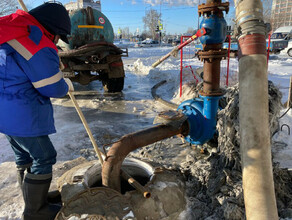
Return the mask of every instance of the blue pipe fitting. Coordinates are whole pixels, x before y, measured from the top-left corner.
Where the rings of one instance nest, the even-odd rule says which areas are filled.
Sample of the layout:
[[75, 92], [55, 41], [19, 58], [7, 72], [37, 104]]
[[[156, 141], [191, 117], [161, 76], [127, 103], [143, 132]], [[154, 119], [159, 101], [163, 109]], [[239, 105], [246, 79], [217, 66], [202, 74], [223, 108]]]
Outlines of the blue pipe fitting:
[[202, 145], [211, 139], [212, 139], [216, 131], [217, 115], [219, 100], [222, 96], [200, 96], [200, 98], [193, 99], [182, 102], [177, 109], [180, 110], [188, 117], [189, 130], [189, 134], [185, 138], [186, 141], [192, 144], [198, 145]]
[[222, 18], [214, 14], [215, 15], [209, 15], [208, 17], [204, 16], [202, 21], [200, 24], [200, 29], [204, 27], [206, 30], [207, 34], [203, 36], [200, 37], [200, 40], [202, 44], [219, 44], [224, 42], [227, 32], [227, 24], [223, 16]]

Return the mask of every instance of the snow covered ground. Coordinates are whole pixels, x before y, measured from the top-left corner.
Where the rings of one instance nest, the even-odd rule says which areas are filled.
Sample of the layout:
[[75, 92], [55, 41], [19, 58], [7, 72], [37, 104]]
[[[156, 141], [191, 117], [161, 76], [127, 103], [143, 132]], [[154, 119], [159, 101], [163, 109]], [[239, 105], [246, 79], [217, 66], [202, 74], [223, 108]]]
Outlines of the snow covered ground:
[[[125, 86], [122, 94], [104, 94], [101, 83], [95, 82], [85, 88], [75, 84], [77, 90], [95, 90], [96, 94], [88, 96], [76, 96], [76, 97], [95, 138], [100, 148], [104, 145], [108, 145], [117, 140], [123, 135], [143, 129], [151, 126], [157, 113], [168, 108], [153, 100], [151, 93], [151, 88], [162, 80], [167, 80], [166, 84], [162, 86], [158, 90], [159, 95], [165, 99], [178, 104], [183, 100], [191, 98], [192, 96], [190, 87], [184, 87], [183, 96], [179, 98], [179, 77], [180, 59], [172, 57], [167, 60], [155, 69], [151, 68], [151, 64], [155, 62], [160, 57], [171, 51], [172, 47], [134, 48], [129, 48], [129, 57], [123, 59], [126, 73]], [[58, 153], [56, 169], [61, 166], [62, 163], [82, 156], [89, 159], [94, 159], [94, 153], [91, 143], [70, 99], [68, 97], [60, 99], [52, 99], [54, 105], [57, 133], [50, 136], [53, 143]], [[21, 193], [16, 182], [16, 172], [13, 153], [4, 135], [0, 133], [0, 219], [20, 219], [23, 207], [23, 203]], [[282, 101], [283, 103], [287, 101], [288, 96], [290, 76], [292, 75], [292, 59], [285, 55], [271, 55], [269, 65], [269, 79], [273, 81], [280, 89], [283, 94]], [[274, 135], [273, 141], [278, 143], [275, 155], [274, 160], [279, 161], [281, 167], [292, 168], [292, 135], [288, 133], [288, 129], [286, 125], [292, 126], [292, 110], [280, 119], [280, 127], [284, 124], [283, 131], [280, 131]], [[203, 65], [196, 57], [187, 62], [195, 69]], [[237, 59], [233, 58], [230, 65], [233, 74], [236, 74], [237, 63]], [[187, 70], [184, 74], [184, 83], [194, 78]], [[181, 154], [182, 159], [187, 155]], [[283, 108], [282, 113], [287, 109]]]

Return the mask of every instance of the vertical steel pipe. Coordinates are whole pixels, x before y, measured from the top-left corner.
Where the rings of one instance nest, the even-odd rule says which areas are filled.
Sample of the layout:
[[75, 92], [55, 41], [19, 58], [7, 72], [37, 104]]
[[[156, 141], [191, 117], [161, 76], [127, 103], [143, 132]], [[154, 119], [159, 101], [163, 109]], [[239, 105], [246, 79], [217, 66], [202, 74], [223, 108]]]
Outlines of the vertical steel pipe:
[[221, 0], [207, 0], [206, 4], [203, 4], [198, 7], [198, 12], [200, 16], [204, 16], [200, 25], [200, 26], [206, 28], [207, 34], [201, 37], [200, 40], [203, 45], [203, 50], [198, 53], [200, 59], [204, 61], [203, 89], [200, 94], [204, 96], [215, 96], [222, 95], [222, 92], [220, 90], [220, 65], [221, 59], [227, 55], [227, 49], [226, 51], [222, 49], [222, 44], [225, 39], [226, 35], [226, 22], [223, 15], [223, 11], [228, 12], [229, 7], [229, 3], [222, 3]]
[[212, 59], [210, 62], [210, 59], [205, 59], [203, 69], [204, 69], [203, 82], [203, 93], [206, 94], [218, 93], [220, 90], [220, 66], [221, 58], [219, 59]]
[[242, 171], [243, 187], [246, 215], [246, 219], [259, 220], [274, 220], [278, 219], [272, 169], [269, 125], [268, 118], [269, 120], [267, 65], [265, 31], [263, 20], [263, 10], [261, 0], [237, 0], [236, 5], [236, 21], [239, 35], [238, 36], [240, 50], [239, 59], [239, 96], [240, 140], [242, 163]]

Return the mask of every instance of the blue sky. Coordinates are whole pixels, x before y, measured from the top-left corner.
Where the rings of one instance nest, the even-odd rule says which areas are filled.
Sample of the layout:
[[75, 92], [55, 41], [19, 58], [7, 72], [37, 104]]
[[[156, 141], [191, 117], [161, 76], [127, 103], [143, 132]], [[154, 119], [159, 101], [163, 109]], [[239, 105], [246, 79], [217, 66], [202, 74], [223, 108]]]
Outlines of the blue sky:
[[[193, 27], [195, 30], [198, 26], [198, 15], [197, 8], [199, 1], [201, 5], [204, 0], [101, 0], [102, 12], [106, 15], [113, 25], [114, 31], [116, 33], [118, 32], [118, 28], [122, 28], [129, 27], [131, 33], [135, 33], [138, 28], [140, 34], [144, 29], [144, 24], [142, 19], [145, 14], [146, 10], [153, 9], [157, 10], [158, 12], [162, 14], [163, 32], [174, 34], [180, 34], [185, 33], [189, 27]], [[24, 1], [28, 8], [35, 7], [44, 2], [44, 0], [24, 0]], [[70, 0], [58, 0], [64, 4], [70, 2]]]
[[[111, 21], [115, 31], [120, 27], [129, 27], [131, 32], [136, 31], [137, 28], [139, 28], [140, 32], [144, 30], [144, 25], [142, 19], [145, 15], [145, 11], [151, 9], [156, 9], [160, 14], [160, 5], [154, 6], [147, 4], [141, 2], [134, 5], [127, 1], [125, 1], [123, 5], [119, 0], [113, 0], [105, 2], [102, 5], [102, 11]], [[166, 33], [180, 33], [185, 32], [190, 27], [197, 27], [197, 8], [194, 6], [188, 6], [170, 7], [164, 4], [161, 7], [162, 22]]]

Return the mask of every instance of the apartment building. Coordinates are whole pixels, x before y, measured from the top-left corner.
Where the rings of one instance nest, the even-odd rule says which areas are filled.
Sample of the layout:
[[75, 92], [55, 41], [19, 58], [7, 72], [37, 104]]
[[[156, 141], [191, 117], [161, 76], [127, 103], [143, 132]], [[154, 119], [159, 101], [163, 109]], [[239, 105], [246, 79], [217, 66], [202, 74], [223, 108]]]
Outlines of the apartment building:
[[273, 0], [272, 7], [271, 17], [271, 21], [272, 29], [274, 30], [278, 28], [278, 27], [287, 26], [292, 26], [292, 0]]
[[76, 2], [74, 1], [73, 3], [73, 1], [66, 4], [65, 5], [66, 9], [70, 11], [73, 10], [75, 10], [81, 8], [85, 8], [90, 7], [99, 11], [101, 11], [101, 5], [100, 0], [95, 1], [93, 0], [77, 0]]

